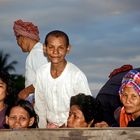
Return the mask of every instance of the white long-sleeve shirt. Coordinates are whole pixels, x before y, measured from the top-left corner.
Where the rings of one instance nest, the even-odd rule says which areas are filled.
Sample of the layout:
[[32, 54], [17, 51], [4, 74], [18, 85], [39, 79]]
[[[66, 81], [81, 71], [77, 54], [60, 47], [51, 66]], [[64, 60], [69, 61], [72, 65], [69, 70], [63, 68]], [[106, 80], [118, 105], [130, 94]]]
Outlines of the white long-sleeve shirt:
[[60, 126], [67, 122], [68, 115], [70, 106], [70, 99], [71, 97], [80, 93], [84, 93], [91, 96], [91, 92], [89, 88], [87, 79], [84, 73], [78, 68], [73, 64], [69, 62], [67, 62], [67, 64], [64, 70], [61, 75], [57, 78], [53, 78], [50, 73], [51, 63], [49, 63], [41, 67], [37, 72], [36, 82], [34, 86], [35, 86], [35, 110], [36, 112], [39, 116], [39, 127], [42, 128], [46, 128], [47, 122], [47, 121], [55, 124]]

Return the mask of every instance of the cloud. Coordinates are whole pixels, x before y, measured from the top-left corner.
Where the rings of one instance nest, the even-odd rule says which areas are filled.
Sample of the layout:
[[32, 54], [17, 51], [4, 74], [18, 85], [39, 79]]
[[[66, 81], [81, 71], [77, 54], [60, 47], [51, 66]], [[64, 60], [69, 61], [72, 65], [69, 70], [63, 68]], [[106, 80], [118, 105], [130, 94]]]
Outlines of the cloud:
[[46, 1], [42, 0], [36, 1], [30, 0], [26, 1], [12, 0], [0, 0], [0, 42], [1, 40], [0, 48], [4, 50], [6, 53], [10, 53], [12, 59], [18, 60], [17, 73], [24, 74], [25, 69], [24, 67], [25, 61], [27, 54], [22, 53], [19, 47], [17, 46], [14, 34], [12, 29], [14, 20], [21, 18], [28, 21], [32, 21], [34, 23], [39, 26], [40, 32], [41, 41], [43, 42], [46, 34], [50, 31], [55, 29], [59, 29], [65, 31], [69, 36], [72, 47], [71, 53], [67, 57], [69, 61], [71, 61], [79, 67], [86, 74], [89, 81], [90, 87], [96, 94], [99, 89], [108, 79], [108, 74], [115, 68], [119, 67], [124, 64], [131, 64], [135, 67], [139, 67], [140, 51], [140, 38], [139, 40], [140, 32], [140, 7], [139, 9], [140, 1], [138, 0], [83, 0], [48, 0]]

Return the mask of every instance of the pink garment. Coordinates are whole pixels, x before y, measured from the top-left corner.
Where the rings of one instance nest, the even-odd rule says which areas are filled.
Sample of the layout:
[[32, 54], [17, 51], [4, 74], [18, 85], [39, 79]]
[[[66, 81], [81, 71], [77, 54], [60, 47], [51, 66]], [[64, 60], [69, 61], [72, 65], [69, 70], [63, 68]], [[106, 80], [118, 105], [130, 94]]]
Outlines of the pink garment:
[[6, 104], [5, 108], [3, 108], [0, 112], [0, 129], [3, 129], [4, 128], [5, 120], [5, 114], [7, 109], [7, 105]]
[[16, 37], [20, 36], [21, 35], [27, 37], [28, 37], [37, 41], [41, 40], [40, 39], [39, 36], [39, 32], [38, 27], [33, 24], [34, 23], [29, 22], [25, 22], [20, 19], [20, 20], [15, 21], [14, 24], [13, 29]]
[[126, 86], [133, 87], [136, 91], [138, 94], [139, 96], [140, 94], [140, 72], [139, 72], [135, 70], [130, 70], [123, 78], [121, 86], [119, 90], [119, 94], [121, 95], [122, 94], [124, 89]]

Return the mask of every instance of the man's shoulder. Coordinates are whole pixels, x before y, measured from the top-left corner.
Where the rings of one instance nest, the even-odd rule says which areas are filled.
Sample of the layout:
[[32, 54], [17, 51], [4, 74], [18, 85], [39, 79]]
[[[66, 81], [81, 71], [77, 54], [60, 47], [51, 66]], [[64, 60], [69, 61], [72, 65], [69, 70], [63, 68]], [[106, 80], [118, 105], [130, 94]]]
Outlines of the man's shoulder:
[[83, 71], [78, 67], [74, 64], [69, 62], [68, 65], [68, 71], [72, 74], [76, 76], [77, 75], [85, 75]]
[[50, 70], [50, 63], [50, 62], [43, 65], [39, 68], [38, 67], [37, 73], [42, 73], [47, 71]]
[[67, 62], [69, 70], [70, 69], [76, 71], [81, 71], [79, 67], [74, 64], [70, 62]]

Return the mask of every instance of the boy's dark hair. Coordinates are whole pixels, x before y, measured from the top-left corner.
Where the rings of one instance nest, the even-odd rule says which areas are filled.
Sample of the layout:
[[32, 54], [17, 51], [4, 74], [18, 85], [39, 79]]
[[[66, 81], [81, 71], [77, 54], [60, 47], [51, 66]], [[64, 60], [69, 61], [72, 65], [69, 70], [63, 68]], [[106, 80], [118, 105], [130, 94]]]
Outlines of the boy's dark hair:
[[79, 94], [75, 96], [72, 96], [70, 102], [70, 108], [73, 105], [77, 105], [82, 112], [85, 118], [85, 121], [89, 124], [94, 118], [94, 120], [93, 124], [94, 123], [102, 121], [101, 118], [102, 120], [101, 110], [99, 102], [97, 102], [95, 98], [90, 95], [86, 95], [82, 93]]
[[55, 30], [50, 32], [46, 35], [45, 39], [45, 43], [46, 47], [48, 43], [48, 38], [49, 36], [60, 37], [64, 37], [66, 42], [66, 46], [69, 46], [69, 38], [67, 34], [62, 31], [59, 30]]

